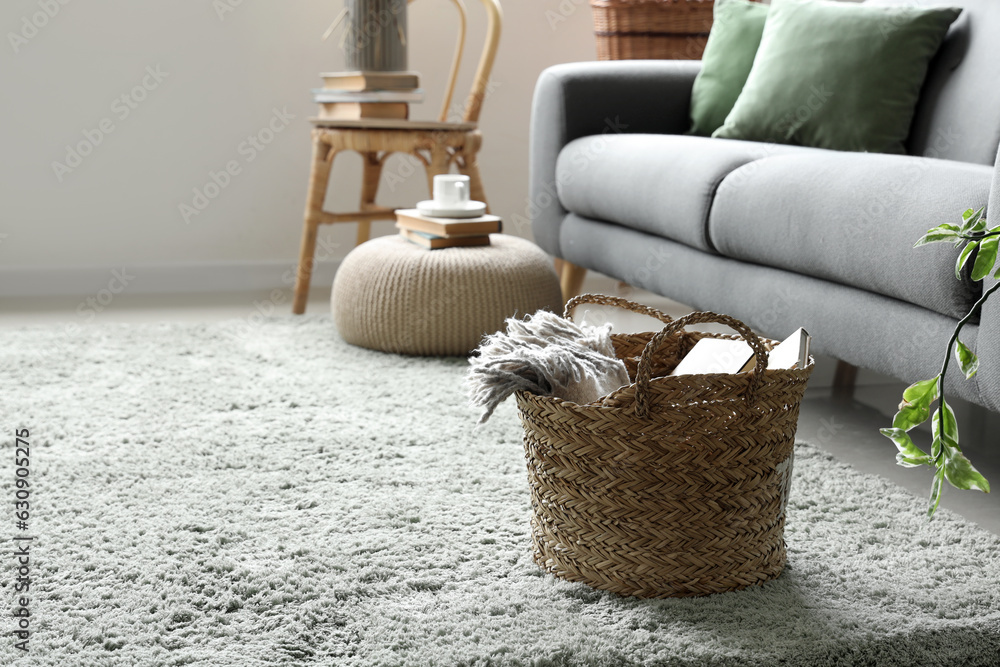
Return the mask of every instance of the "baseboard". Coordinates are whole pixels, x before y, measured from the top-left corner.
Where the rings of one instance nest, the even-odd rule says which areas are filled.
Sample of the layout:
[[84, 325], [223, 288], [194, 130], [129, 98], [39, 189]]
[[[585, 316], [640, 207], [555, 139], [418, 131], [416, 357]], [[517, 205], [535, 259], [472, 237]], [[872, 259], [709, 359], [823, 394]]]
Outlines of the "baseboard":
[[[153, 294], [256, 291], [277, 288], [289, 288], [293, 287], [297, 263], [288, 261], [256, 261], [252, 262], [224, 262], [135, 266], [54, 268], [0, 267], [0, 297], [90, 296], [105, 290], [114, 293]], [[330, 286], [340, 261], [317, 262], [313, 272], [312, 287]]]

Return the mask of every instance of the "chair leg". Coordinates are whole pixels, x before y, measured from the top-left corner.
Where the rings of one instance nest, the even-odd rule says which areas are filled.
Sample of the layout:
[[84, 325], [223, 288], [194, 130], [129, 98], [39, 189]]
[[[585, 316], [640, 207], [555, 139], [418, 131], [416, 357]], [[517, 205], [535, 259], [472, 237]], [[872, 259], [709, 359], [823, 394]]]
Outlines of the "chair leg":
[[858, 370], [859, 369], [855, 366], [843, 361], [838, 361], [834, 375], [832, 392], [834, 397], [848, 399], [853, 397]]
[[320, 216], [325, 198], [334, 154], [323, 140], [321, 132], [314, 132], [313, 141], [313, 156], [305, 212], [299, 263], [294, 291], [293, 314], [304, 314], [310, 286]]
[[311, 280], [311, 276], [318, 231], [318, 224], [314, 221], [307, 219], [304, 224], [303, 234], [300, 247], [300, 255], [294, 291], [293, 308], [293, 314], [301, 314], [305, 312]]
[[435, 175], [445, 174], [449, 173], [449, 155], [447, 149], [439, 145], [435, 145], [431, 150], [430, 161], [426, 168], [430, 197], [433, 198], [433, 180]]
[[470, 177], [470, 196], [472, 200], [481, 201], [487, 204], [487, 212], [489, 211], [488, 202], [485, 194], [478, 163], [478, 153], [474, 153], [466, 157], [459, 163], [462, 167], [461, 172]]
[[[373, 152], [362, 153], [363, 163], [363, 176], [361, 192], [361, 200], [360, 211], [367, 211], [375, 208], [375, 203], [382, 170], [382, 163], [379, 159], [378, 154]], [[359, 221], [357, 230], [356, 245], [360, 245], [370, 239], [371, 221]]]
[[560, 284], [564, 303], [580, 293], [587, 271], [584, 267], [580, 267], [563, 259], [560, 274]]

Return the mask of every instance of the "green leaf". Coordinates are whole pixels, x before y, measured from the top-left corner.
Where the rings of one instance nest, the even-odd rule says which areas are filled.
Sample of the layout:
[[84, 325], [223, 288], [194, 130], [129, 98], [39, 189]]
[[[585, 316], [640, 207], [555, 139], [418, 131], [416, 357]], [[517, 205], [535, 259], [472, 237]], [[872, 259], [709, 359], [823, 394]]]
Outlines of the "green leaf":
[[947, 480], [955, 487], [964, 490], [977, 489], [986, 493], [990, 491], [989, 483], [972, 465], [968, 458], [963, 455], [961, 451], [952, 451], [950, 455], [946, 455], [944, 469]]
[[991, 236], [980, 242], [978, 251], [971, 275], [972, 280], [977, 281], [981, 280], [987, 276], [993, 271], [1000, 245], [1000, 237], [996, 236]]
[[955, 271], [956, 279], [961, 279], [961, 273], [962, 269], [967, 262], [973, 251], [978, 247], [979, 243], [978, 241], [970, 241], [965, 247], [959, 256], [956, 264]]
[[931, 454], [932, 461], [937, 461], [941, 455], [942, 447], [942, 442], [939, 437], [935, 437], [932, 439]]
[[896, 428], [882, 428], [880, 433], [892, 440], [898, 449], [897, 457], [897, 463], [904, 467], [916, 467], [922, 465], [929, 465], [931, 460], [929, 456], [915, 445], [906, 431]]
[[979, 364], [978, 358], [961, 340], [957, 340], [955, 352], [957, 360], [960, 365], [962, 371], [965, 375], [967, 379], [971, 379], [977, 372]]
[[969, 231], [973, 233], [982, 231], [986, 229], [987, 220], [983, 215], [986, 207], [982, 207], [976, 211], [970, 219], [966, 221], [966, 222], [972, 225]]
[[958, 226], [946, 223], [931, 229], [915, 243], [914, 247], [919, 247], [930, 243], [947, 241], [950, 242], [962, 241], [958, 234], [962, 231]]
[[915, 383], [903, 391], [903, 400], [899, 406], [899, 411], [893, 419], [893, 427], [907, 431], [928, 419], [930, 412], [930, 405], [938, 396], [938, 375], [930, 379]]
[[[954, 446], [958, 446], [959, 436], [957, 421], [954, 413], [950, 406], [946, 401], [942, 401], [940, 406], [934, 413], [932, 424], [932, 433], [934, 437], [943, 437], [946, 443]], [[943, 416], [938, 414], [943, 412]]]
[[983, 217], [985, 206], [976, 211], [969, 209], [964, 212], [962, 216], [963, 222], [961, 229], [962, 233], [973, 233], [984, 230], [986, 225], [986, 221]]
[[957, 421], [953, 411], [946, 401], [942, 401], [940, 406], [931, 417], [932, 438], [931, 456], [935, 462], [939, 461], [943, 450], [945, 457], [950, 456], [952, 451], [959, 451], [959, 435]]
[[934, 476], [931, 489], [929, 509], [928, 510], [928, 518], [932, 518], [938, 508], [940, 502], [944, 476], [944, 468], [939, 468]]

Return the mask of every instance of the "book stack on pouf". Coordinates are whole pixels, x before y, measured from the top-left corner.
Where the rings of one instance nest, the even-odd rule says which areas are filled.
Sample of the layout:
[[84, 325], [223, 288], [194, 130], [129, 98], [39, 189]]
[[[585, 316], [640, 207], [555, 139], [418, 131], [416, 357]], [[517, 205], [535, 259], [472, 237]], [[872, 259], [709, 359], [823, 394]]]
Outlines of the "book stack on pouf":
[[503, 329], [507, 317], [521, 317], [541, 309], [558, 310], [562, 305], [560, 285], [550, 257], [532, 242], [501, 232], [501, 218], [486, 213], [486, 203], [470, 200], [470, 179], [463, 175], [441, 174], [434, 176], [432, 200], [419, 202], [415, 208], [396, 211], [399, 234], [379, 237], [359, 245], [344, 258], [337, 271], [331, 295], [332, 317], [342, 338], [348, 343], [393, 353], [427, 355], [465, 355], [477, 347], [484, 336]]
[[419, 87], [419, 78], [416, 72], [335, 72], [321, 74], [324, 80], [324, 88], [313, 90], [314, 100], [320, 105], [319, 118], [324, 120], [409, 119], [409, 103], [423, 102], [423, 92]]
[[486, 214], [486, 203], [470, 200], [469, 186], [470, 180], [468, 176], [446, 174], [434, 176], [433, 200], [419, 202], [416, 209], [402, 209], [396, 211], [397, 221], [396, 225], [403, 237], [413, 243], [431, 250], [455, 247], [490, 246], [490, 234], [502, 232], [502, 223], [500, 217]]

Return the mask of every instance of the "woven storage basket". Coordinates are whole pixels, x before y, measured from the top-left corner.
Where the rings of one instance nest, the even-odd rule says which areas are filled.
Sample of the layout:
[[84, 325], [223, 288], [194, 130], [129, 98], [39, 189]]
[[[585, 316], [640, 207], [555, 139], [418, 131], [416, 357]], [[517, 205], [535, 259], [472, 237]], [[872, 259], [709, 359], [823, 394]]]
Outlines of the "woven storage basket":
[[[665, 376], [701, 337], [745, 339], [755, 351], [757, 369], [765, 368], [774, 341], [759, 338], [739, 320], [714, 313], [694, 313], [670, 323], [659, 333], [612, 334], [617, 356], [626, 363], [632, 383], [595, 403], [580, 405], [555, 398], [519, 392], [516, 397], [524, 438], [533, 510], [532, 531], [535, 562], [556, 576], [620, 594], [647, 597], [693, 596], [736, 590], [778, 577], [785, 563], [784, 523], [799, 405], [814, 363], [804, 369], [753, 371], [749, 373]], [[585, 295], [566, 304], [566, 318], [579, 303], [610, 303], [648, 314], [649, 309], [623, 300]], [[740, 336], [685, 332], [683, 326], [719, 321], [739, 332]]]
[[591, 0], [599, 60], [641, 59], [701, 59], [713, 20], [714, 0]]

